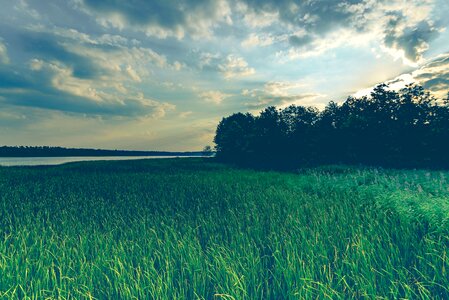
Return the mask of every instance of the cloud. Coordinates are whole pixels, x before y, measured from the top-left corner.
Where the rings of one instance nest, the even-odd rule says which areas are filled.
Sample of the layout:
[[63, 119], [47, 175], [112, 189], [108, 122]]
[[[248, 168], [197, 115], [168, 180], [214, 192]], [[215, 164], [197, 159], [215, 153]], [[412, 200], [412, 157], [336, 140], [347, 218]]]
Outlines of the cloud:
[[297, 91], [305, 87], [306, 87], [306, 85], [300, 82], [289, 82], [269, 81], [271, 82], [267, 82], [264, 86], [264, 92], [270, 95], [279, 96], [288, 96], [291, 92], [292, 91]]
[[445, 53], [436, 57], [429, 62], [413, 72], [411, 74], [412, 77], [425, 88], [431, 90], [438, 98], [443, 99], [448, 95], [449, 91], [449, 53]]
[[[148, 140], [160, 147], [178, 147], [180, 139], [191, 140], [193, 149], [203, 138], [186, 136], [195, 130], [191, 124], [202, 118], [215, 121], [197, 128], [214, 128], [221, 117], [235, 110], [246, 110], [274, 105], [282, 107], [291, 104], [318, 106], [330, 100], [324, 94], [344, 97], [356, 87], [363, 88], [375, 82], [405, 73], [393, 83], [398, 86], [412, 80], [421, 82], [427, 87], [444, 95], [448, 82], [447, 55], [428, 60], [430, 56], [446, 51], [448, 32], [441, 33], [449, 7], [446, 0], [304, 0], [206, 0], [154, 1], [82, 0], [58, 1], [18, 0], [5, 2], [0, 12], [0, 112], [1, 124], [12, 127], [8, 136], [22, 135], [22, 142], [41, 141], [37, 136], [45, 136], [56, 144], [65, 140], [60, 133], [58, 139], [51, 137], [65, 130], [74, 135], [69, 141], [83, 142], [83, 137], [100, 145], [132, 145], [146, 148]], [[51, 115], [58, 115], [39, 128], [44, 133], [21, 134], [36, 126], [33, 117], [37, 110], [42, 120]], [[83, 127], [70, 128], [85, 117], [89, 119]], [[204, 133], [204, 145], [210, 143], [212, 133]], [[103, 128], [92, 133], [84, 133], [96, 126]], [[30, 124], [23, 131], [19, 124]], [[165, 115], [164, 120], [151, 121]]]
[[105, 34], [94, 37], [86, 33], [83, 33], [73, 28], [68, 28], [58, 27], [48, 28], [37, 26], [29, 27], [30, 31], [40, 32], [54, 35], [64, 39], [75, 40], [79, 42], [84, 44], [97, 45], [122, 46], [132, 45], [136, 46], [141, 43], [135, 39], [131, 41], [127, 38], [120, 35], [112, 34]]
[[54, 60], [62, 62], [71, 68], [75, 77], [84, 78], [93, 78], [101, 76], [102, 71], [97, 64], [85, 56], [77, 54], [71, 49], [63, 45], [62, 41], [58, 41], [53, 35], [41, 32], [23, 31], [18, 33], [18, 46], [35, 57], [43, 60], [52, 61]]
[[222, 57], [220, 53], [219, 53], [200, 52], [202, 53], [199, 53], [199, 57], [195, 57], [194, 60], [198, 60], [198, 66], [201, 70], [206, 69], [214, 69], [214, 68], [218, 69], [218, 65], [219, 65], [222, 59]]
[[397, 77], [387, 83], [392, 84], [391, 88], [396, 89], [401, 88], [410, 83], [416, 83], [421, 85], [433, 93], [437, 98], [442, 99], [448, 95], [449, 89], [449, 53], [445, 53], [430, 60], [430, 61], [414, 71]]
[[194, 113], [191, 111], [183, 111], [185, 112], [180, 112], [178, 116], [180, 117], [178, 118], [186, 118], [192, 115]]
[[[137, 46], [139, 44], [117, 35], [109, 35], [105, 34], [96, 37], [76, 30], [56, 27], [52, 29], [38, 26], [17, 30], [15, 42], [16, 49], [20, 52], [20, 57], [28, 63], [24, 64], [14, 63], [0, 68], [0, 97], [3, 104], [41, 108], [94, 115], [102, 115], [128, 117], [138, 117], [142, 116], [161, 117], [168, 111], [173, 110], [176, 106], [161, 102], [145, 96], [135, 84], [141, 83], [150, 76], [151, 69], [182, 69], [182, 64], [178, 62], [171, 64], [166, 57], [157, 53], [151, 49]], [[6, 50], [2, 42], [0, 48], [0, 59], [4, 64], [9, 61]]]
[[320, 102], [316, 101], [326, 96], [318, 93], [307, 92], [303, 91], [309, 88], [304, 84], [300, 82], [271, 81], [264, 84], [264, 86], [260, 89], [254, 89], [252, 90], [246, 89], [242, 91], [242, 96], [252, 99], [251, 102], [247, 102], [245, 105], [251, 109], [258, 109], [273, 105], [282, 108], [292, 105], [298, 105], [307, 106], [311, 105], [316, 106], [320, 106]]
[[142, 82], [142, 80], [135, 70], [129, 65], [128, 65], [126, 69], [127, 72], [132, 79], [137, 82]]
[[160, 117], [164, 116], [166, 111], [173, 110], [176, 106], [146, 97], [141, 93], [133, 93], [126, 91], [122, 93], [102, 87], [102, 82], [76, 77], [72, 69], [58, 62], [48, 62], [35, 59], [29, 62], [30, 71], [14, 69], [11, 66], [0, 68], [0, 90], [1, 104], [6, 105], [40, 108], [91, 115], [96, 115], [128, 117]]
[[269, 27], [279, 19], [279, 13], [275, 11], [273, 12], [260, 10], [256, 11], [250, 8], [250, 3], [246, 3], [243, 1], [238, 1], [236, 7], [237, 12], [243, 15], [243, 19], [246, 25], [247, 25], [253, 29], [264, 28]]
[[0, 37], [0, 63], [7, 64], [11, 61], [10, 60], [7, 51], [6, 45], [3, 42], [2, 44], [2, 40]]
[[226, 58], [224, 62], [217, 67], [223, 75], [225, 79], [231, 79], [249, 76], [255, 74], [255, 69], [250, 67], [246, 61], [241, 57], [235, 55], [230, 54]]
[[[437, 56], [431, 59], [420, 67], [409, 73], [402, 74], [384, 83], [389, 84], [390, 88], [394, 90], [399, 90], [410, 84], [419, 84], [434, 94], [437, 98], [442, 99], [448, 95], [449, 89], [449, 53], [445, 53]], [[359, 91], [353, 95], [357, 97], [368, 96], [373, 90], [373, 86]]]
[[27, 2], [28, 1], [22, 0], [18, 0], [14, 7], [14, 8], [16, 11], [25, 13], [27, 16], [37, 20], [41, 19], [41, 15], [39, 14], [37, 10], [30, 8], [30, 7]]
[[[321, 53], [345, 44], [339, 39], [340, 43], [333, 42], [336, 32], [346, 32], [346, 45], [360, 45], [356, 42], [362, 37], [366, 41], [370, 37], [369, 42], [376, 44], [393, 57], [403, 59], [405, 63], [411, 64], [419, 61], [428, 47], [428, 43], [438, 35], [441, 29], [432, 19], [432, 11], [437, 2], [432, 0], [413, 0], [405, 2], [401, 0], [386, 1], [362, 0], [341, 1], [317, 0], [313, 1], [275, 0], [203, 0], [199, 1], [187, 0], [172, 2], [138, 0], [130, 2], [87, 0], [77, 0], [82, 9], [96, 18], [101, 24], [122, 29], [127, 28], [145, 32], [149, 35], [165, 38], [172, 36], [180, 39], [187, 35], [194, 38], [207, 36], [211, 37], [214, 29], [220, 26], [233, 24], [232, 18], [243, 18], [243, 23], [252, 28], [263, 31], [258, 33], [253, 32], [240, 44], [244, 47], [267, 46], [274, 43], [287, 41], [292, 49], [281, 52], [291, 59], [310, 56], [313, 52]], [[287, 38], [274, 38], [286, 34]], [[301, 30], [305, 35], [298, 34]]]
[[265, 47], [266, 46], [272, 45], [274, 43], [275, 39], [273, 36], [269, 35], [258, 35], [254, 33], [251, 33], [250, 36], [241, 43], [241, 46], [247, 48], [259, 46]]
[[[166, 57], [149, 48], [139, 46], [139, 42], [135, 40], [130, 40], [119, 35], [104, 34], [99, 36], [94, 36], [71, 29], [56, 27], [51, 28], [31, 27], [27, 31], [19, 32], [21, 47], [27, 52], [35, 57], [49, 61], [56, 60], [61, 62], [73, 68], [75, 76], [90, 78], [109, 76], [128, 74], [130, 79], [135, 80], [135, 74], [142, 78], [142, 75], [148, 75], [148, 70], [154, 66], [163, 69], [173, 69], [177, 70], [181, 69], [183, 65], [177, 61], [170, 63]], [[134, 71], [132, 76], [128, 70], [129, 65]], [[123, 80], [123, 76], [119, 79]]]
[[[386, 81], [385, 84], [389, 85], [390, 90], [395, 90], [397, 91], [406, 87], [407, 85], [417, 83], [417, 82], [414, 77], [410, 74], [403, 74], [391, 80]], [[374, 90], [374, 86], [372, 86], [358, 91], [351, 96], [353, 96], [357, 98], [365, 97], [369, 97]]]
[[199, 60], [196, 67], [203, 71], [208, 71], [217, 72], [221, 74], [226, 80], [236, 79], [252, 75], [256, 73], [255, 69], [249, 66], [248, 62], [242, 57], [235, 54], [229, 54], [226, 56], [224, 56], [220, 53], [200, 52], [195, 54], [194, 60]]
[[[442, 29], [437, 20], [433, 20], [434, 16], [433, 11], [438, 6], [438, 0], [429, 0], [421, 1], [417, 0], [405, 1], [400, 0], [386, 1], [363, 0], [341, 1], [317, 0], [313, 1], [271, 0], [241, 0], [240, 10], [246, 15], [252, 15], [251, 19], [263, 18], [267, 13], [278, 18], [269, 22], [269, 26], [264, 32], [283, 29], [283, 33], [289, 36], [287, 40], [291, 49], [279, 51], [280, 56], [284, 56], [288, 59], [293, 59], [307, 57], [316, 53], [321, 54], [331, 49], [342, 46], [364, 46], [371, 45], [381, 49], [386, 53], [411, 65], [420, 61], [428, 48], [428, 44], [439, 35]], [[255, 36], [250, 36], [246, 43], [250, 45], [259, 43]], [[338, 33], [344, 33], [345, 38], [339, 38]], [[360, 43], [360, 39], [364, 41], [364, 44]], [[285, 38], [277, 41], [285, 41]]]
[[223, 100], [232, 96], [231, 94], [226, 94], [219, 91], [206, 91], [208, 92], [204, 92], [200, 93], [200, 95], [201, 99], [207, 102], [216, 103], [214, 104], [219, 104], [223, 102]]
[[426, 20], [423, 20], [418, 23], [408, 27], [404, 17], [401, 13], [396, 12], [389, 14], [389, 20], [385, 29], [384, 45], [392, 51], [398, 53], [404, 60], [412, 63], [415, 62], [419, 62], [422, 58], [423, 53], [428, 49], [428, 42], [437, 36], [439, 31], [432, 23]]
[[[339, 1], [320, 0], [316, 1], [301, 1], [285, 0], [281, 1], [273, 0], [242, 0], [246, 9], [245, 13], [255, 14], [261, 17], [267, 14], [277, 16], [278, 21], [293, 28], [302, 28], [308, 32], [315, 34], [322, 35], [336, 28], [343, 26], [350, 26], [354, 25], [352, 19], [355, 14], [362, 14], [370, 8], [368, 3], [373, 1], [351, 1], [350, 3]], [[353, 11], [358, 4], [357, 12]]]
[[291, 35], [289, 38], [289, 40], [290, 44], [296, 47], [300, 47], [306, 45], [310, 43], [314, 40], [310, 35], [299, 35], [301, 36], [295, 35]]
[[170, 1], [156, 0], [152, 1], [140, 0], [129, 2], [110, 0], [78, 0], [79, 5], [88, 13], [96, 17], [99, 23], [106, 27], [110, 26], [121, 29], [126, 27], [140, 31], [144, 31], [147, 35], [162, 38], [170, 37], [183, 38], [187, 33], [193, 36], [210, 36], [212, 28], [218, 23], [223, 23], [228, 24], [232, 23], [231, 16], [231, 11], [228, 2], [223, 0], [192, 0]]

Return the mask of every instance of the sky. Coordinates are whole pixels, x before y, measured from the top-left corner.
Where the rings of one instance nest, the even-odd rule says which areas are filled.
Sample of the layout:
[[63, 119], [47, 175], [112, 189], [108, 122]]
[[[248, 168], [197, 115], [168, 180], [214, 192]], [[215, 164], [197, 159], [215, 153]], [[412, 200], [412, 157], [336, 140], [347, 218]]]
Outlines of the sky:
[[444, 98], [449, 90], [449, 0], [351, 0], [345, 1], [323, 0], [138, 0], [0, 0], [0, 145], [41, 145], [116, 149], [185, 151], [202, 149], [206, 145], [211, 145], [217, 124], [223, 117], [239, 111], [256, 113], [265, 107], [273, 105], [281, 108], [292, 104], [322, 108], [331, 100], [341, 102], [351, 95], [366, 95], [375, 84], [388, 81], [394, 89], [415, 82], [430, 90], [436, 97]]

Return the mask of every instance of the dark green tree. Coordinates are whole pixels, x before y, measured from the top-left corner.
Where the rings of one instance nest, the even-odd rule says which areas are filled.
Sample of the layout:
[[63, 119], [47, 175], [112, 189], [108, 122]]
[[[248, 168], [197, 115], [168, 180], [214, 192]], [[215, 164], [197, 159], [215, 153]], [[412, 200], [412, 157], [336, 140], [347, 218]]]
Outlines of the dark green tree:
[[400, 167], [449, 167], [449, 129], [449, 98], [439, 101], [420, 85], [409, 85], [398, 91], [390, 89], [388, 85], [382, 84], [375, 87], [369, 96], [357, 98], [349, 96], [341, 105], [331, 101], [321, 113], [317, 109], [291, 105], [283, 110], [272, 106], [265, 109], [257, 116], [239, 113], [223, 119], [218, 126], [215, 140], [218, 157], [233, 162], [271, 168], [281, 168], [296, 167], [305, 165], [342, 163]]

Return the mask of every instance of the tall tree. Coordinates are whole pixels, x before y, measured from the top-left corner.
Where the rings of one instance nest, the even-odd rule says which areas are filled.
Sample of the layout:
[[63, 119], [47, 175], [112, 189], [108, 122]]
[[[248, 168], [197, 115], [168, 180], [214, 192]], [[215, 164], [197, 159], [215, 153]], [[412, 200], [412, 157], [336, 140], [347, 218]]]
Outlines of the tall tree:
[[422, 167], [449, 166], [449, 126], [449, 98], [440, 102], [421, 86], [409, 85], [399, 91], [393, 91], [386, 83], [375, 87], [369, 96], [359, 98], [349, 97], [340, 105], [331, 101], [321, 113], [316, 109], [293, 105], [283, 109], [268, 107], [257, 116], [239, 113], [223, 119], [218, 126], [215, 141], [217, 145], [217, 156], [237, 162], [273, 168], [279, 168], [322, 163], [344, 163], [407, 167]]

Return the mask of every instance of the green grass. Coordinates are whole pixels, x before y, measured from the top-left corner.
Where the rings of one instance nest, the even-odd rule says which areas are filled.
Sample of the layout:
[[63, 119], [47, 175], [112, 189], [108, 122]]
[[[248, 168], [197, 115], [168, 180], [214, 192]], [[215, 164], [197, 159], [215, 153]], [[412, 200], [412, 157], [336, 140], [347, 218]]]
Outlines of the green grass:
[[161, 160], [75, 163], [52, 167], [26, 167], [0, 168], [0, 298], [23, 299], [60, 298], [65, 299], [271, 299], [424, 298], [449, 298], [448, 258], [449, 232], [449, 172], [401, 171], [337, 167], [324, 167], [293, 173], [262, 172], [235, 169], [204, 159], [171, 159]]

